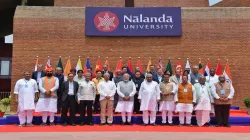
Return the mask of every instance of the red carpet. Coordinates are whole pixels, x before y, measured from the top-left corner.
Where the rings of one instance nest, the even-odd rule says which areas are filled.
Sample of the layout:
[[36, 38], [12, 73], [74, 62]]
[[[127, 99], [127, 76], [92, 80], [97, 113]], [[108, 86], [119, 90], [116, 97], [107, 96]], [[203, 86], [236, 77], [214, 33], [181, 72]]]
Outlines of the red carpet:
[[70, 126], [64, 127], [59, 125], [55, 126], [49, 126], [43, 127], [39, 126], [29, 127], [19, 127], [16, 125], [3, 125], [5, 126], [0, 126], [0, 132], [94, 132], [92, 131], [99, 132], [106, 132], [110, 131], [119, 132], [125, 131], [126, 132], [130, 131], [137, 132], [222, 132], [231, 133], [229, 132], [238, 133], [250, 133], [250, 126], [232, 126], [231, 128], [219, 127], [186, 127], [172, 126], [174, 127], [166, 126], [138, 126], [140, 125], [126, 126], [115, 125], [111, 126], [101, 126], [97, 125], [91, 126]]

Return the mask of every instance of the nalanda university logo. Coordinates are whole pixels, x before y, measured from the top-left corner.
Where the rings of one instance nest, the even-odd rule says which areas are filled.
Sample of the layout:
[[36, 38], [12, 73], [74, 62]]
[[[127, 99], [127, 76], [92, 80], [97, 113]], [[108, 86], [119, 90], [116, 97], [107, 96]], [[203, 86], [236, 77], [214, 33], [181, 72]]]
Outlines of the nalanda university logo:
[[118, 26], [119, 24], [119, 20], [117, 16], [113, 13], [108, 11], [104, 11], [99, 13], [95, 16], [94, 21], [96, 27], [99, 31], [106, 32], [111, 32], [115, 30]]

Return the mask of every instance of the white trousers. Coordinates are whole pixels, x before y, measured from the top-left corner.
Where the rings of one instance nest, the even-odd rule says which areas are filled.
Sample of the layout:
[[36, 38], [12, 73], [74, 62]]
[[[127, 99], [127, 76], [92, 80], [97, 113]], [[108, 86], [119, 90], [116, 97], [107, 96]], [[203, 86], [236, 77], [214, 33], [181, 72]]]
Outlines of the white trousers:
[[[132, 112], [127, 112], [127, 122], [131, 123], [129, 122], [131, 122]], [[122, 118], [122, 120], [125, 124], [126, 120], [126, 112], [121, 112]]]
[[192, 114], [189, 112], [179, 112], [179, 120], [180, 124], [184, 124], [184, 119], [186, 116], [186, 124], [191, 124], [191, 120]]
[[203, 126], [205, 124], [210, 122], [210, 110], [196, 110], [196, 118], [198, 126]]
[[53, 123], [54, 121], [54, 117], [55, 113], [54, 112], [42, 112], [42, 119], [43, 123], [46, 123], [47, 121], [48, 113], [50, 114], [50, 123]]
[[[156, 111], [150, 111], [150, 124], [151, 124], [155, 123], [156, 119]], [[143, 120], [144, 124], [148, 124], [149, 122], [149, 118], [148, 111], [143, 111]]]
[[[23, 110], [25, 111], [20, 111], [18, 112], [18, 116], [20, 124], [22, 124], [22, 125], [26, 123], [29, 123], [27, 124], [32, 123], [33, 117], [33, 110]], [[27, 116], [27, 120], [26, 118]]]
[[174, 122], [172, 120], [173, 116], [173, 112], [172, 111], [162, 110], [162, 123], [164, 123], [165, 125], [166, 121], [166, 113], [168, 113], [168, 123], [171, 124]]

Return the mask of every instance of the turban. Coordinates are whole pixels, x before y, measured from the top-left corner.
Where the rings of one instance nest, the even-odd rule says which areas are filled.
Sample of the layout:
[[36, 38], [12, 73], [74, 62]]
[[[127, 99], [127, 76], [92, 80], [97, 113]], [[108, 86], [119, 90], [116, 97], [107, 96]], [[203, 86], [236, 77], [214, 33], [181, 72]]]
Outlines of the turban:
[[52, 67], [48, 67], [50, 68], [46, 68], [45, 72], [46, 70], [46, 72], [50, 71], [54, 72], [53, 71]]

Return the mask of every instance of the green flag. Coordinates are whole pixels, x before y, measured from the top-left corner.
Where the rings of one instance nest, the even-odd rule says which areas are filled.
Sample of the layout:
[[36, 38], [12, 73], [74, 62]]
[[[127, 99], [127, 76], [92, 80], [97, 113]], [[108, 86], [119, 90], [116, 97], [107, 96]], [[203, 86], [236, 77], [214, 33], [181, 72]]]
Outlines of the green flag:
[[62, 68], [62, 74], [64, 72], [63, 69], [63, 67], [61, 58], [60, 57], [57, 65], [57, 67], [58, 67]]
[[170, 76], [172, 76], [172, 72], [173, 73], [170, 59], [169, 60], [166, 68], [166, 72], [167, 70], [170, 74]]

